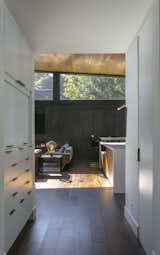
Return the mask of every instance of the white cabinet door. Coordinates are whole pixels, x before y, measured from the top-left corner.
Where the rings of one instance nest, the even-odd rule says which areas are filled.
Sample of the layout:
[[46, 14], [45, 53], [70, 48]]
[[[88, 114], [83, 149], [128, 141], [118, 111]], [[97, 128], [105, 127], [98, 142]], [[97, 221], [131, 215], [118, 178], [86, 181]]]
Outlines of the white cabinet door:
[[14, 85], [7, 83], [9, 82], [5, 82], [1, 92], [3, 93], [3, 99], [4, 97], [3, 106], [4, 110], [3, 115], [3, 122], [4, 128], [3, 126], [4, 134], [4, 146], [14, 145], [19, 146], [23, 145], [24, 143], [28, 143], [29, 137], [29, 100], [28, 96], [24, 94], [13, 86]]
[[24, 67], [23, 65], [24, 71], [23, 69], [24, 79], [23, 77], [24, 82], [26, 85], [27, 89], [31, 90], [32, 86], [32, 56], [31, 51], [27, 42], [25, 38], [24, 39], [24, 45], [23, 43], [24, 47]]
[[4, 17], [4, 37], [5, 55], [5, 64], [4, 68], [5, 72], [15, 80], [19, 79], [18, 78], [19, 68], [19, 33], [17, 25], [14, 19], [10, 13], [9, 12], [7, 8], [5, 8]]
[[9, 83], [5, 82], [1, 92], [3, 93], [3, 100], [4, 98], [3, 105], [3, 122], [4, 138], [4, 144], [2, 145], [6, 146], [15, 145], [16, 143], [16, 135], [15, 137], [16, 131], [16, 103], [17, 105], [16, 99], [15, 88], [11, 85]]
[[5, 44], [4, 42], [5, 48], [5, 73], [14, 80], [16, 81], [20, 81], [21, 85], [25, 85], [26, 88], [31, 89], [32, 77], [32, 54], [26, 39], [23, 34], [19, 28], [19, 27], [10, 13], [6, 7], [5, 11], [4, 20], [4, 32]]
[[[139, 144], [138, 137], [138, 132], [139, 134], [138, 128], [139, 124], [138, 123], [138, 107], [139, 101], [138, 96], [139, 98], [138, 91], [138, 71], [139, 73], [138, 66], [138, 42], [137, 37], [132, 43], [129, 48], [126, 55], [126, 94], [127, 116], [127, 124], [126, 147], [126, 167], [125, 180], [126, 178], [125, 185], [126, 192], [125, 201], [126, 199], [125, 205], [126, 211], [130, 213], [134, 219], [134, 221], [138, 223], [138, 210], [139, 188], [139, 173], [137, 157], [137, 152]], [[133, 230], [137, 236], [137, 230], [135, 226]]]
[[29, 143], [29, 97], [25, 95], [24, 96], [24, 143]]
[[152, 197], [153, 189], [153, 143], [152, 138], [153, 134], [153, 130], [152, 126], [153, 122], [152, 118], [153, 114], [152, 90], [153, 86], [152, 67], [152, 61], [153, 53], [152, 40], [153, 36], [152, 35], [153, 28], [152, 19], [152, 13], [147, 19], [140, 33], [139, 40], [139, 92], [140, 98], [139, 102], [140, 114], [140, 147], [141, 153], [139, 183], [140, 202], [139, 205], [140, 215], [139, 213], [140, 231], [140, 240], [147, 254], [151, 254], [152, 244], [152, 203], [153, 195]]
[[26, 39], [21, 32], [20, 34], [19, 32], [19, 41], [20, 47], [19, 52], [20, 50], [20, 64], [19, 79], [25, 86], [25, 87], [29, 89], [31, 88], [31, 84], [32, 68], [32, 60], [31, 51], [28, 44]]

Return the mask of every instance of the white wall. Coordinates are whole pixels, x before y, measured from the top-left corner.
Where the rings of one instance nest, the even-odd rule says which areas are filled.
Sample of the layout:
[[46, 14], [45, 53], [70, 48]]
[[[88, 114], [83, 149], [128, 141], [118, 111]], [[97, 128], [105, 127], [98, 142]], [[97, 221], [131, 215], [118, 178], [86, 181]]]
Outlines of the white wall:
[[[4, 223], [3, 214], [2, 210], [0, 210], [0, 244], [0, 254], [3, 254], [3, 244], [4, 246], [3, 239]], [[2, 86], [3, 80], [3, 64], [2, 60], [3, 58], [3, 54], [2, 47], [0, 47], [0, 87]], [[3, 8], [1, 8], [3, 1], [4, 0], [0, 0], [0, 34], [2, 34], [3, 26]], [[2, 125], [0, 125], [0, 150], [1, 152], [2, 142]], [[4, 179], [0, 178], [0, 194], [3, 194], [3, 180]], [[0, 163], [1, 161], [0, 168], [0, 173], [2, 173], [3, 168], [1, 154], [0, 152]], [[3, 110], [1, 106], [0, 108], [0, 123], [2, 123], [2, 115], [3, 117], [2, 110]], [[0, 199], [0, 208], [3, 208], [4, 204], [4, 203], [3, 199]], [[4, 44], [3, 43], [3, 39], [4, 38], [0, 37], [0, 45]], [[0, 103], [2, 100], [2, 96], [0, 92]]]
[[[137, 76], [136, 72], [137, 66], [136, 57], [137, 53], [136, 48], [136, 38], [130, 47], [127, 56], [127, 78], [126, 85], [128, 86], [126, 90], [128, 111], [127, 118], [127, 131], [128, 139], [127, 137], [126, 156], [126, 198], [125, 215], [131, 226], [136, 235], [137, 233], [137, 227], [139, 227], [139, 206], [141, 206], [138, 193], [139, 193], [137, 187], [139, 187], [138, 166], [136, 155], [136, 147], [138, 147], [138, 132], [137, 127], [138, 115], [137, 110], [138, 101], [137, 96], [138, 92], [137, 92], [139, 85], [137, 81]], [[153, 116], [149, 116], [147, 111], [146, 117], [153, 121], [152, 136], [153, 134], [153, 165], [152, 169], [153, 173], [153, 200], [152, 207], [153, 215], [151, 219], [150, 219], [153, 223], [153, 228], [148, 230], [148, 235], [152, 235], [152, 255], [160, 255], [160, 70], [160, 4], [160, 0], [154, 0], [154, 9], [153, 32], [154, 30], [153, 37], [153, 78], [152, 87], [153, 99], [152, 108]], [[129, 66], [132, 62], [132, 66], [130, 69]], [[132, 88], [133, 83], [136, 88]], [[147, 46], [147, 39], [146, 44]], [[147, 230], [146, 233], [147, 236]]]
[[154, 48], [154, 62], [153, 64], [154, 80], [153, 98], [154, 102], [154, 132], [153, 130], [154, 136], [154, 182], [153, 213], [153, 255], [160, 255], [160, 1], [158, 0], [154, 0], [154, 42], [153, 40], [154, 45], [153, 50]]
[[139, 28], [152, 0], [82, 0], [44, 0], [24, 1], [18, 0], [6, 0], [7, 5], [13, 13], [17, 20], [18, 24], [20, 24], [31, 43], [35, 52], [41, 53], [45, 52], [52, 53], [124, 53]]
[[137, 237], [138, 231], [138, 193], [139, 195], [138, 186], [139, 181], [138, 176], [138, 164], [137, 160], [138, 138], [138, 39], [136, 38], [132, 43], [127, 52], [126, 57], [126, 93], [127, 115], [127, 129], [126, 152], [126, 196], [125, 211], [125, 215], [127, 219], [131, 225], [134, 232]]

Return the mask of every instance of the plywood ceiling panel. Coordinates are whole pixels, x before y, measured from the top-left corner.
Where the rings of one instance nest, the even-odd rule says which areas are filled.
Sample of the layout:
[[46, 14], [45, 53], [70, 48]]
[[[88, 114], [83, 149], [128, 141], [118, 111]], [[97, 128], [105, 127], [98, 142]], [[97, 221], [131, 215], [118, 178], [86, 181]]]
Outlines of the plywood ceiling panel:
[[44, 71], [66, 72], [83, 73], [103, 74], [116, 75], [125, 75], [125, 54], [40, 54], [35, 57], [35, 70]]

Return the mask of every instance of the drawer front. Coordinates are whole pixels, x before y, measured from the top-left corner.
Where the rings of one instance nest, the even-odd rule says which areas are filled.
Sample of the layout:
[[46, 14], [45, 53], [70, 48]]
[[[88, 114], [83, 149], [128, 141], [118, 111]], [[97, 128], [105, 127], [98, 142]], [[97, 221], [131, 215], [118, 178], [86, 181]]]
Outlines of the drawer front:
[[19, 218], [20, 216], [18, 212], [18, 208], [14, 208], [13, 206], [13, 208], [10, 212], [5, 215], [5, 251], [7, 252], [12, 245], [16, 239], [20, 231], [20, 226], [19, 222], [20, 218]]
[[29, 171], [24, 173], [25, 174], [21, 176], [22, 180], [21, 178], [22, 188], [26, 195], [28, 191], [33, 189], [33, 180], [32, 173], [29, 169]]
[[21, 179], [20, 177], [16, 177], [13, 179], [7, 184], [5, 186], [5, 201], [6, 205], [10, 207], [10, 203], [12, 206], [13, 200], [16, 203], [21, 195], [22, 190]]
[[6, 185], [15, 181], [16, 181], [16, 179], [20, 176], [23, 171], [21, 164], [16, 162], [13, 162], [4, 172], [4, 181], [5, 185]]
[[10, 164], [17, 163], [19, 162], [18, 155], [18, 151], [15, 147], [14, 149], [10, 148], [11, 149], [8, 149], [3, 152], [4, 166], [6, 168], [8, 168], [12, 165]]
[[22, 189], [21, 192], [17, 197], [16, 199], [11, 198], [6, 201], [5, 221], [5, 248], [6, 252], [7, 252], [14, 242], [22, 229], [26, 223], [30, 216], [33, 208], [33, 194], [32, 196], [33, 191], [28, 189], [28, 192], [24, 192]]
[[22, 160], [23, 162], [25, 158], [28, 157], [28, 148], [23, 146], [19, 146], [21, 147], [18, 147], [19, 155], [19, 159], [20, 163]]
[[13, 206], [13, 209], [12, 209], [8, 212], [5, 214], [5, 248], [6, 252], [8, 251], [13, 244], [16, 239], [26, 223], [30, 216], [32, 211], [33, 205], [32, 195], [30, 194], [28, 197], [20, 199], [19, 204], [17, 204], [17, 207]]
[[26, 169], [30, 169], [31, 168], [32, 160], [31, 162], [31, 157], [29, 155], [26, 157], [25, 158], [23, 161], [24, 171]]

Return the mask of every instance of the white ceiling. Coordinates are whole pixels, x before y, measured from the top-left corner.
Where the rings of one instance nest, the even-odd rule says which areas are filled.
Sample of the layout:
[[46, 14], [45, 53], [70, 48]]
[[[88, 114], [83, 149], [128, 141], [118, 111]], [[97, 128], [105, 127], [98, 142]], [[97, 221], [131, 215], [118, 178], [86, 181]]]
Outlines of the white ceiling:
[[35, 52], [40, 53], [46, 52], [51, 53], [124, 53], [140, 26], [146, 14], [152, 0], [6, 0], [7, 4], [9, 8], [15, 16], [17, 21], [27, 36]]

